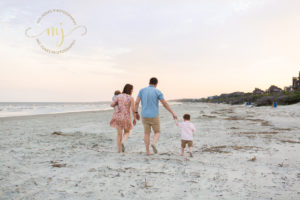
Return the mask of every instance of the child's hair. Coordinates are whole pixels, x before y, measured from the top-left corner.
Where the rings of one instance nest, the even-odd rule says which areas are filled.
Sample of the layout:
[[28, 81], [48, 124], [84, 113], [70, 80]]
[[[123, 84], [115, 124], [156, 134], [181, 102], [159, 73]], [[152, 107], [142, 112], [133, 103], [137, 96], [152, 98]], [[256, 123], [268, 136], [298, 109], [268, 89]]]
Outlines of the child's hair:
[[117, 89], [114, 93], [114, 95], [118, 95], [122, 93], [118, 90]]
[[186, 120], [190, 120], [190, 115], [188, 114], [184, 114], [183, 119]]

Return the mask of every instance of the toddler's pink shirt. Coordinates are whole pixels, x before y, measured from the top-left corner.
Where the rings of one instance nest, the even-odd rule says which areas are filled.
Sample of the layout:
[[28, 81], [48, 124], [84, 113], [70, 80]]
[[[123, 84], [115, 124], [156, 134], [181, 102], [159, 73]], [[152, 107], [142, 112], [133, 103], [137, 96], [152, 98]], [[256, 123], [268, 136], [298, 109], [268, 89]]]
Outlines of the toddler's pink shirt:
[[181, 130], [181, 139], [183, 140], [187, 140], [192, 141], [193, 139], [193, 134], [195, 131], [196, 130], [195, 127], [192, 122], [188, 121], [186, 121], [178, 123], [178, 126]]

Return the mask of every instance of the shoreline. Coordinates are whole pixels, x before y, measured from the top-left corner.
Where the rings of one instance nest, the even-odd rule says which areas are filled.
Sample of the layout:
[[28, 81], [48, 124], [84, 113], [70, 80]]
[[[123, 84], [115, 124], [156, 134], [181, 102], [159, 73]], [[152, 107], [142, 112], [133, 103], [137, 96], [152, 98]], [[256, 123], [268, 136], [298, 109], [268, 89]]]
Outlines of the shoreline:
[[41, 114], [24, 115], [16, 116], [10, 116], [0, 117], [0, 121], [2, 119], [7, 119], [20, 118], [24, 119], [23, 118], [41, 117], [45, 117], [50, 116], [61, 115], [59, 116], [65, 115], [82, 114], [94, 113], [98, 113], [111, 111], [114, 109], [108, 109], [104, 110], [99, 110], [83, 111], [75, 111], [65, 112], [57, 113]]

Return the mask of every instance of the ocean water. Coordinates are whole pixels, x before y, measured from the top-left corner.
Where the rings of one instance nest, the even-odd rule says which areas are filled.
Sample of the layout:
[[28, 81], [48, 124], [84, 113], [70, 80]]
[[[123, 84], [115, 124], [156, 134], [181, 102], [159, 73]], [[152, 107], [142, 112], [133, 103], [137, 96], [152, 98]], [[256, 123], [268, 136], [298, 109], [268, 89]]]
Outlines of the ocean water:
[[[101, 111], [114, 109], [110, 107], [111, 102], [55, 102], [0, 102], [0, 117], [26, 116], [33, 115], [49, 114], [64, 113], [73, 112], [96, 111]], [[177, 102], [169, 102], [170, 105], [182, 104], [181, 103]]]
[[33, 115], [47, 114], [64, 113], [73, 112], [94, 111], [108, 110], [112, 109], [110, 106], [110, 102], [75, 102], [77, 103], [71, 102], [0, 102], [0, 117], [22, 116]]

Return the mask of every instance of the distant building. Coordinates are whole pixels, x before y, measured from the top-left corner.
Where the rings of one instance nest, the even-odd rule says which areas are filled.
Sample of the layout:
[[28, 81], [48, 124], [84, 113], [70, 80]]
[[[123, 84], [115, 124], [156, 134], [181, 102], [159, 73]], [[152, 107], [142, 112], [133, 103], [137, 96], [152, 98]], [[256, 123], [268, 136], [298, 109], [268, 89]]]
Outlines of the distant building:
[[258, 88], [255, 88], [253, 92], [253, 94], [257, 95], [261, 95], [265, 93], [264, 91]]
[[211, 100], [219, 97], [216, 95], [214, 96], [209, 96], [208, 99]]
[[293, 90], [292, 86], [287, 86], [289, 87], [285, 87], [284, 90], [286, 92], [291, 92]]
[[266, 92], [270, 94], [273, 93], [277, 93], [282, 92], [282, 89], [274, 85], [270, 86], [269, 90], [268, 88]]
[[297, 77], [293, 77], [293, 82], [292, 86], [293, 90], [296, 90], [300, 89], [300, 73], [299, 71], [299, 76]]

